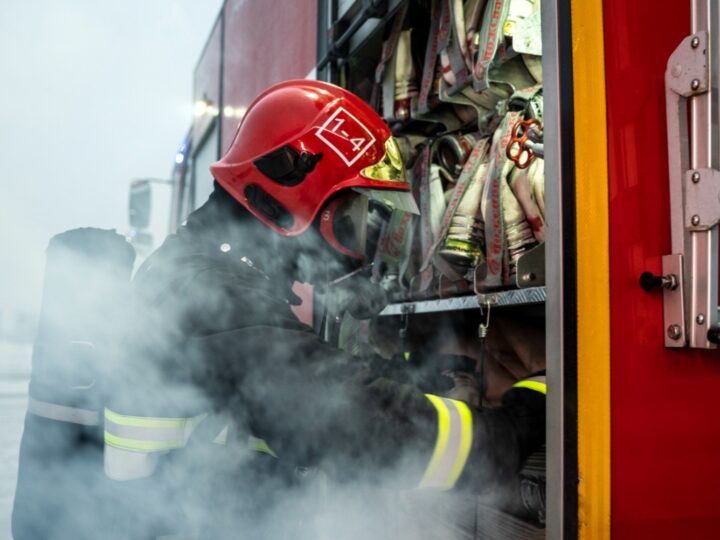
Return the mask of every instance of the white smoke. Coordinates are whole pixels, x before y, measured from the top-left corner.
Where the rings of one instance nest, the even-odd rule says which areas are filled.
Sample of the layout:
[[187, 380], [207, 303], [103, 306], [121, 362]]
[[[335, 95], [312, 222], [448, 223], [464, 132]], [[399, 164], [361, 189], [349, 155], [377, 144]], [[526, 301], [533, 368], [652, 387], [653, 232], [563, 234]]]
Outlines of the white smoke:
[[[201, 244], [220, 260], [220, 271], [200, 265], [198, 273], [177, 275], [172, 265], [163, 273], [162, 261], [150, 260], [161, 279], [128, 294], [117, 276], [90, 259], [68, 260], [57, 252], [45, 276], [50, 294], [44, 300], [43, 330], [72, 329], [76, 341], [96, 341], [98, 346], [89, 361], [76, 351], [43, 351], [41, 339], [35, 346], [36, 371], [47, 355], [63, 363], [50, 373], [77, 388], [94, 386], [103, 390], [91, 399], [109, 399], [119, 413], [140, 416], [209, 416], [198, 425], [187, 447], [160, 456], [153, 476], [125, 482], [109, 481], [102, 473], [102, 455], [98, 448], [46, 460], [38, 481], [73, 494], [64, 510], [37, 518], [64, 540], [65, 531], [79, 528], [94, 536], [99, 522], [111, 524], [107, 538], [142, 538], [162, 533], [180, 533], [200, 538], [384, 538], [433, 538], [440, 534], [467, 539], [474, 529], [474, 491], [445, 494], [414, 491], [434, 443], [434, 423], [410, 414], [400, 422], [382, 407], [383, 394], [372, 389], [373, 379], [362, 358], [355, 359], [318, 342], [326, 358], [305, 357], [307, 332], [275, 329], [282, 305], [294, 272], [331, 278], [348, 270], [328, 256], [323, 240], [310, 234], [301, 242], [306, 256], [288, 260], [289, 247], [298, 240], [267, 234], [258, 236], [256, 226], [219, 233], [214, 243], [200, 236], [185, 248], [188, 255]], [[380, 320], [376, 344], [383, 342], [395, 353], [422, 351], [427, 357], [443, 353], [474, 355], [477, 339], [457, 339], [457, 332], [473, 337], [481, 314], [475, 314], [462, 321], [414, 318], [404, 342], [399, 339], [399, 321]], [[442, 375], [437, 368], [417, 377], [400, 364], [397, 370], [409, 373], [405, 382], [427, 388]], [[267, 440], [277, 459], [244, 448], [249, 433]], [[227, 424], [230, 428], [225, 446], [210, 442]], [[407, 444], [416, 431], [425, 429], [425, 440]], [[233, 288], [234, 279], [255, 284], [252, 288]], [[90, 401], [76, 406], [101, 408], [104, 403]], [[253, 258], [251, 269], [241, 257]], [[453, 386], [447, 377], [445, 391]]]
[[[177, 147], [191, 120], [192, 73], [197, 57], [222, 1], [196, 2], [185, 0], [161, 0], [149, 3], [113, 3], [82, 0], [68, 2], [7, 0], [0, 3], [0, 70], [3, 74], [0, 93], [0, 266], [0, 411], [3, 421], [3, 465], [0, 477], [0, 539], [10, 538], [10, 522], [20, 439], [27, 400], [31, 343], [35, 335], [43, 285], [45, 249], [52, 235], [80, 226], [96, 226], [126, 231], [128, 181], [139, 176], [167, 176]], [[74, 316], [70, 305], [65, 316]], [[37, 520], [51, 518], [38, 514]]]
[[[115, 354], [101, 349], [92, 360], [92, 370], [71, 353], [63, 357], [62, 377], [77, 387], [97, 384], [107, 393], [123, 392], [123, 402], [138, 411], [151, 410], [159, 401], [181, 406], [189, 414], [210, 413], [198, 430], [224, 426], [227, 421], [215, 396], [215, 389], [225, 393], [243, 377], [255, 400], [267, 400], [265, 413], [275, 428], [290, 435], [269, 441], [280, 460], [250, 452], [229, 455], [224, 446], [205, 444], [174, 452], [169, 490], [152, 489], [153, 476], [146, 482], [109, 483], [101, 472], [97, 454], [70, 454], [63, 460], [45, 463], [36, 479], [40, 488], [62, 488], [64, 483], [82, 478], [82, 485], [69, 485], [59, 502], [64, 512], [33, 514], [34, 521], [61, 539], [66, 526], [85, 531], [89, 537], [126, 538], [151, 515], [165, 518], [180, 505], [179, 522], [185, 520], [196, 537], [206, 538], [208, 518], [220, 537], [344, 539], [438, 537], [440, 533], [468, 537], [475, 498], [469, 495], [420, 493], [411, 490], [427, 457], [427, 449], [410, 447], [387, 468], [374, 463], [376, 440], [372, 433], [347, 452], [343, 468], [323, 460], [323, 448], [336, 444], [331, 437], [315, 441], [318, 451], [298, 463], [280, 464], [301, 437], [324, 433], [328, 424], [351, 429], [355, 419], [346, 387], [332, 384], [333, 376], [310, 381], [302, 377], [303, 362], [292, 340], [281, 336], [251, 357], [240, 351], [232, 365], [213, 365], [212, 355], [199, 364], [193, 353], [207, 353], [200, 338], [196, 349], [179, 349], [188, 321], [173, 318], [173, 309], [153, 310], [151, 301], [143, 306], [143, 324], [124, 338]], [[127, 181], [135, 176], [166, 176], [177, 143], [190, 121], [182, 106], [190, 99], [168, 99], [156, 82], [168, 80], [168, 70], [187, 58], [182, 77], [171, 80], [189, 95], [192, 65], [209, 26], [187, 13], [187, 5], [168, 1], [127, 7], [116, 3], [106, 12], [95, 2], [35, 2], [31, 13], [24, 2], [4, 2], [0, 19], [0, 45], [4, 51], [31, 49], [27, 56], [4, 55], [7, 80], [22, 83], [2, 85], [0, 102], [14, 105], [3, 110], [3, 129], [0, 136], [4, 168], [0, 196], [0, 244], [5, 248], [0, 269], [0, 303], [39, 306], [45, 246], [51, 235], [80, 225], [124, 229]], [[80, 304], [104, 298], [117, 286], [97, 278], [80, 289], [80, 296], [64, 298], [48, 324], [60, 327], [75, 324], [89, 337], [125, 327], [127, 313], [100, 310], [93, 318], [80, 310]], [[230, 297], [199, 279], [176, 286], [219, 317], [234, 305], [251, 310], [245, 299]], [[296, 262], [299, 277], [319, 279], [319, 268], [327, 277], [347, 271], [336, 261], [319, 262], [320, 247], [310, 244]], [[187, 382], [202, 379], [204, 369], [221, 371], [214, 379], [222, 389]], [[155, 345], [153, 356], [135, 356], [125, 345], [143, 340], [145, 354]], [[303, 408], [304, 400], [322, 399], [325, 408], [312, 416]], [[286, 269], [272, 267], [267, 258], [257, 265], [271, 276], [282, 275]], [[403, 432], [380, 441], [391, 448], [403, 448]], [[164, 8], [171, 17], [147, 28], [137, 22], [156, 19]], [[177, 373], [159, 359], [172, 358], [190, 371]], [[178, 39], [197, 30], [196, 43], [180, 47]], [[128, 295], [109, 305], [133, 307]], [[198, 326], [227, 322], [212, 319], [193, 321]], [[249, 257], [268, 246], [248, 245]], [[228, 433], [230, 440], [248, 435], [240, 430]], [[287, 359], [288, 365], [268, 364], [277, 357]], [[278, 252], [287, 246], [279, 240], [272, 248]]]

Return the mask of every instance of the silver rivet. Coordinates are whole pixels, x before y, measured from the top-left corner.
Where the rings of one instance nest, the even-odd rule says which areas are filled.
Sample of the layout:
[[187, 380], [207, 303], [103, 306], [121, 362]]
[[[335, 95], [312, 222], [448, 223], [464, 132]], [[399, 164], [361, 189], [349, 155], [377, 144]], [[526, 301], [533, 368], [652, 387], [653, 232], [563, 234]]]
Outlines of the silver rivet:
[[535, 277], [534, 273], [530, 272], [522, 275], [522, 278], [521, 278], [523, 282], [529, 282], [535, 279]]
[[700, 313], [702, 314], [698, 314], [696, 318], [696, 323], [699, 325], [703, 325], [705, 321], [705, 317], [704, 314]]
[[700, 86], [700, 80], [698, 79], [693, 79], [691, 83], [691, 89], [693, 90], [697, 90]]
[[691, 219], [691, 223], [694, 227], [695, 226], [699, 225], [700, 221], [700, 219], [699, 215], [693, 215]]
[[220, 250], [224, 253], [230, 252], [231, 248], [230, 244], [226, 243], [223, 243], [222, 245], [221, 243]]
[[691, 47], [693, 48], [697, 48], [699, 45], [700, 41], [698, 37], [693, 37], [691, 41]]
[[699, 183], [700, 181], [700, 173], [698, 172], [694, 172], [691, 177], [692, 182], [695, 183]]
[[671, 339], [676, 340], [680, 339], [680, 338], [682, 334], [681, 328], [678, 324], [674, 324], [669, 326], [667, 330], [667, 334]]

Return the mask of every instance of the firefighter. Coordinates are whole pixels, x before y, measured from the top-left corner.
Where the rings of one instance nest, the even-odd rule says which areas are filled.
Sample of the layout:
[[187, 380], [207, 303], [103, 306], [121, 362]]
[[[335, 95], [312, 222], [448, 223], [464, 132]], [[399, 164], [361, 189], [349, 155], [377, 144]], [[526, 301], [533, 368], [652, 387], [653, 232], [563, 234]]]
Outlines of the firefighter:
[[124, 537], [150, 537], [177, 533], [220, 538], [244, 533], [278, 537], [272, 509], [283, 507], [283, 494], [295, 493], [297, 472], [319, 467], [339, 483], [391, 481], [397, 488], [488, 490], [515, 474], [526, 457], [544, 442], [544, 377], [522, 381], [506, 393], [501, 408], [479, 412], [461, 401], [425, 393], [408, 382], [402, 367], [379, 357], [354, 358], [323, 341], [290, 310], [299, 301], [291, 289], [294, 281], [326, 283], [362, 265], [368, 199], [406, 210], [416, 209], [396, 142], [380, 117], [358, 97], [336, 86], [319, 81], [299, 80], [281, 83], [263, 92], [249, 107], [225, 156], [210, 168], [216, 181], [213, 194], [139, 269], [133, 281], [132, 324], [108, 381], [110, 395], [105, 413], [105, 472], [116, 484], [116, 522], [109, 528]]

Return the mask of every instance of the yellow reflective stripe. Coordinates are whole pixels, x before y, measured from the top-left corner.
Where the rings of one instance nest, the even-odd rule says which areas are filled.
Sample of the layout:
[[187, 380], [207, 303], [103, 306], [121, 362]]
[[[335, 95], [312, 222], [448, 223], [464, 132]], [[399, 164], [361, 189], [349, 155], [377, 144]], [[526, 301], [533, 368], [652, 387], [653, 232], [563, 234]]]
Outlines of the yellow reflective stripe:
[[547, 387], [546, 383], [544, 383], [532, 380], [523, 380], [514, 384], [512, 388], [525, 388], [547, 395]]
[[461, 434], [460, 447], [457, 458], [450, 477], [450, 487], [454, 486], [461, 474], [467, 462], [472, 444], [472, 414], [468, 406], [464, 402], [455, 400], [447, 400], [452, 402], [457, 409], [461, 419]]
[[184, 428], [189, 424], [193, 424], [205, 418], [206, 414], [202, 414], [194, 417], [186, 418], [145, 417], [132, 416], [122, 415], [114, 412], [109, 409], [105, 408], [105, 418], [119, 425], [135, 427], [160, 428]]
[[166, 451], [183, 447], [186, 443], [185, 439], [160, 441], [140, 440], [120, 437], [113, 435], [105, 430], [104, 435], [105, 444], [121, 449], [144, 452], [151, 452]]
[[443, 458], [449, 437], [450, 414], [445, 404], [441, 398], [430, 394], [425, 394], [428, 400], [433, 404], [437, 411], [438, 415], [438, 435], [432, 457], [420, 482], [420, 487], [429, 486]]
[[265, 453], [275, 458], [278, 458], [277, 454], [272, 450], [264, 440], [253, 436], [248, 436], [248, 447], [252, 450], [259, 452]]
[[217, 436], [213, 439], [213, 443], [221, 445], [225, 445], [227, 443], [227, 439], [229, 430], [229, 426], [225, 426]]
[[461, 401], [425, 394], [436, 410], [438, 415], [438, 435], [432, 456], [418, 487], [425, 488], [451, 489], [459, 478], [467, 462], [472, 445], [472, 414], [469, 407]]
[[180, 448], [185, 446], [195, 427], [208, 415], [204, 414], [188, 418], [171, 418], [143, 417], [122, 415], [105, 408], [105, 425], [104, 436], [105, 444], [115, 448], [140, 452], [160, 452]]

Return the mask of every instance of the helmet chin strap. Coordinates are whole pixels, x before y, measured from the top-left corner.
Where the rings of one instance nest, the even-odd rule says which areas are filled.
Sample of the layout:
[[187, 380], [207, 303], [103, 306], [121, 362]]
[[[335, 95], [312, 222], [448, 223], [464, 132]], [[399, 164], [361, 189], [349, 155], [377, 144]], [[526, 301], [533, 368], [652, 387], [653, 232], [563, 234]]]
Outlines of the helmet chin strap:
[[368, 270], [372, 268], [374, 264], [373, 262], [370, 263], [355, 269], [344, 275], [337, 278], [333, 280], [328, 283], [328, 288], [333, 287], [339, 285], [343, 283], [349, 279]]

